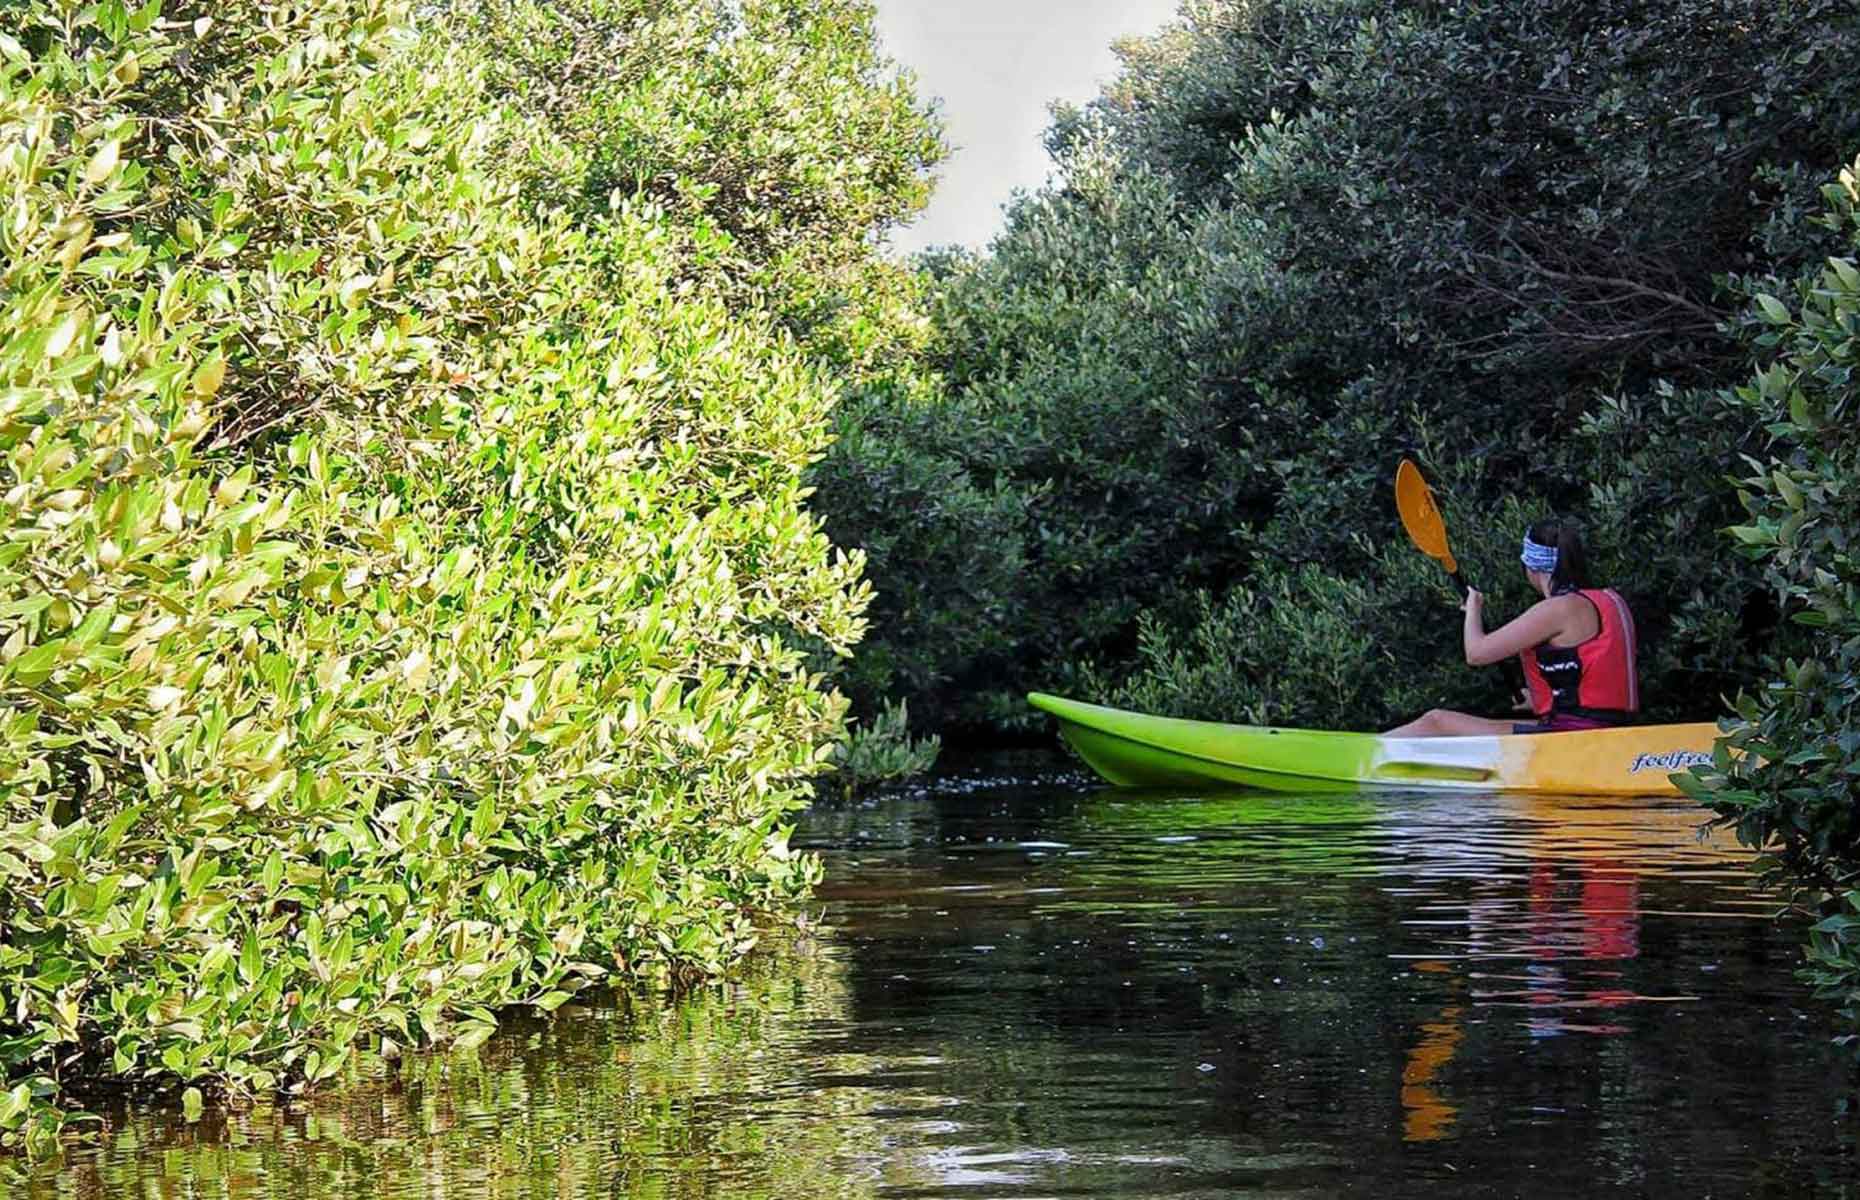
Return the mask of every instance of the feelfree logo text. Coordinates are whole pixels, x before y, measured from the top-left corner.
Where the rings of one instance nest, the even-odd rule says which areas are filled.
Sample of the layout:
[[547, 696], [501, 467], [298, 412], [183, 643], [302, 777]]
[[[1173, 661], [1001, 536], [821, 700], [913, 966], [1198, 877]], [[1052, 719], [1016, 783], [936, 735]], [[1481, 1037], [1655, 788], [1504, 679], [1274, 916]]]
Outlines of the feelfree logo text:
[[1697, 766], [1709, 765], [1712, 761], [1711, 753], [1688, 750], [1675, 750], [1661, 753], [1641, 754], [1636, 756], [1629, 771], [1636, 774], [1646, 771], [1676, 772]]

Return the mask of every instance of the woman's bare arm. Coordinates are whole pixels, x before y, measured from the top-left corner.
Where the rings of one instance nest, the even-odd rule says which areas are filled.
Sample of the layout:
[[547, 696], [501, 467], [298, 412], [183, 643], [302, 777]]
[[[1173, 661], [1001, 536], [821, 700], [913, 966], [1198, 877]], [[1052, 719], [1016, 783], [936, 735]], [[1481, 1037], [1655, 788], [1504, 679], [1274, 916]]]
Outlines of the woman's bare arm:
[[1567, 607], [1562, 602], [1567, 597], [1554, 597], [1542, 600], [1496, 631], [1487, 634], [1483, 628], [1483, 594], [1472, 590], [1465, 603], [1464, 647], [1468, 665], [1481, 666], [1499, 662], [1514, 656], [1526, 649], [1543, 644], [1563, 633], [1567, 626]]

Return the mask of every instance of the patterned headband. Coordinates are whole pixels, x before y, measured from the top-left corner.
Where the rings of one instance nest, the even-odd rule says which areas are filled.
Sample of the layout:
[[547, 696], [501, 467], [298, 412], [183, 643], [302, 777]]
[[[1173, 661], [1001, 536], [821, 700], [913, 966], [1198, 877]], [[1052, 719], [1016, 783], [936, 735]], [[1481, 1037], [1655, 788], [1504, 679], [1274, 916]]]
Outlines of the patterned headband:
[[1535, 542], [1527, 532], [1523, 539], [1521, 560], [1526, 570], [1548, 574], [1554, 573], [1559, 561], [1559, 553], [1556, 547], [1543, 545]]

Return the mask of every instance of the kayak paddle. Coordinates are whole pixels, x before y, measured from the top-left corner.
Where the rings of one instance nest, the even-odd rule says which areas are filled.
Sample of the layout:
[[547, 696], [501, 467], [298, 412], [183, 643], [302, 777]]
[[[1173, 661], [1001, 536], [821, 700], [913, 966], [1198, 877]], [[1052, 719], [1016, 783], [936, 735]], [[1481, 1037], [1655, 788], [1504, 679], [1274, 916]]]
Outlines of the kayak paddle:
[[1398, 466], [1395, 483], [1396, 501], [1400, 518], [1411, 540], [1423, 553], [1438, 560], [1461, 591], [1468, 592], [1469, 586], [1461, 576], [1455, 559], [1449, 547], [1447, 530], [1428, 486], [1413, 462], [1405, 457]]

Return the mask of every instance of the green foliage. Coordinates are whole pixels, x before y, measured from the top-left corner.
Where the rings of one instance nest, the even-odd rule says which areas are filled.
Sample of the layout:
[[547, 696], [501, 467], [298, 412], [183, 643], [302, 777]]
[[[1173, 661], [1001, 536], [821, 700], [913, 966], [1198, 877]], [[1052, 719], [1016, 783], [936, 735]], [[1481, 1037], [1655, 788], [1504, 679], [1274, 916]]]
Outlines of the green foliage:
[[1205, 594], [1199, 598], [1193, 624], [1184, 632], [1147, 615], [1143, 620], [1136, 670], [1120, 680], [1089, 677], [1090, 690], [1117, 706], [1164, 715], [1190, 715], [1241, 723], [1328, 727], [1372, 724], [1383, 712], [1391, 674], [1399, 680], [1400, 660], [1412, 656], [1409, 647], [1364, 645], [1360, 630], [1378, 619], [1375, 589], [1365, 580], [1342, 580], [1311, 566], [1289, 577], [1261, 571], [1250, 584], [1230, 590], [1217, 605]]
[[456, 5], [463, 38], [497, 48], [488, 66], [492, 86], [562, 135], [567, 152], [557, 158], [516, 142], [508, 149], [530, 192], [578, 212], [604, 213], [613, 194], [661, 209], [692, 232], [694, 260], [686, 266], [725, 281], [732, 299], [770, 309], [803, 339], [853, 359], [897, 324], [885, 311], [898, 289], [900, 272], [872, 255], [872, 237], [922, 207], [930, 191], [929, 173], [947, 150], [916, 95], [913, 80], [880, 56], [871, 0], [742, 0], [570, 0], [544, 5], [525, 0], [490, 0]]
[[847, 420], [855, 424], [816, 472], [821, 512], [836, 541], [865, 549], [879, 594], [860, 696], [889, 691], [938, 723], [1016, 719], [1031, 664], [1069, 664], [1131, 635], [1138, 614], [1165, 589], [1217, 585], [1237, 555], [1236, 524], [1269, 493], [1269, 466], [1239, 448], [1264, 436], [1192, 399], [1204, 364], [1181, 354], [1180, 341], [1209, 322], [1200, 298], [1221, 261], [1196, 249], [1165, 189], [1120, 179], [1109, 159], [1075, 193], [1028, 200], [1013, 217], [1023, 240], [1006, 239], [989, 260], [949, 260], [933, 298], [932, 374], [881, 379], [850, 402]]
[[834, 748], [832, 781], [843, 793], [852, 793], [881, 784], [923, 775], [934, 766], [942, 741], [936, 736], [912, 738], [908, 708], [903, 702], [887, 705], [870, 722], [850, 724], [845, 739]]
[[[1371, 353], [1396, 345], [1419, 349], [1433, 370], [1495, 360], [1530, 372], [1684, 368], [1701, 352], [1724, 359], [1712, 276], [1751, 263], [1750, 233], [1770, 207], [1813, 202], [1813, 180], [1837, 166], [1860, 121], [1850, 102], [1856, 13], [1840, 0], [1777, 4], [1764, 0], [1526, 0], [1514, 4], [1415, 6], [1371, 0], [1202, 5], [1165, 35], [1126, 48], [1126, 70], [1092, 109], [1132, 160], [1170, 176], [1185, 200], [1251, 210], [1290, 271], [1339, 285], [1354, 303], [1348, 312], [1312, 314]], [[1061, 156], [1079, 141], [1079, 116], [1060, 121], [1050, 140]], [[1805, 230], [1788, 221], [1769, 228], [1772, 255]]]
[[[1753, 289], [1750, 322], [1762, 332], [1755, 339], [1765, 359], [1749, 382], [1725, 397], [1768, 434], [1764, 458], [1746, 458], [1747, 473], [1737, 481], [1747, 517], [1728, 531], [1743, 554], [1755, 561], [1789, 621], [1807, 631], [1801, 651], [1781, 662], [1765, 687], [1739, 697], [1740, 723], [1724, 742], [1730, 757], [1687, 784], [1745, 844], [1766, 851], [1770, 877], [1801, 888], [1808, 903], [1829, 903], [1860, 882], [1860, 560], [1855, 540], [1860, 537], [1860, 417], [1853, 374], [1860, 322], [1860, 163], [1824, 190], [1828, 209], [1822, 223], [1847, 237], [1850, 254], [1831, 258], [1781, 296]], [[1854, 997], [1860, 995], [1860, 960], [1844, 927], [1823, 929], [1814, 944], [1824, 983], [1837, 979]]]
[[[1125, 693], [1203, 715], [1271, 707], [1384, 724], [1424, 701], [1508, 706], [1512, 687], [1499, 671], [1469, 686], [1454, 643], [1458, 623], [1444, 585], [1423, 573], [1371, 571], [1363, 549], [1402, 545], [1388, 484], [1399, 455], [1420, 452], [1450, 505], [1455, 543], [1504, 612], [1526, 601], [1514, 550], [1523, 520], [1552, 513], [1579, 517], [1592, 534], [1598, 578], [1631, 591], [1644, 624], [1644, 689], [1651, 716], [1703, 716], [1753, 671], [1777, 630], [1751, 565], [1716, 555], [1714, 530], [1735, 518], [1729, 491], [1699, 499], [1758, 435], [1710, 398], [1747, 360], [1723, 274], [1792, 276], [1827, 253], [1828, 232], [1798, 220], [1814, 189], [1860, 143], [1860, 21], [1849, 4], [1736, 0], [1542, 0], [1506, 5], [1406, 5], [1384, 0], [1221, 0], [1191, 6], [1158, 38], [1124, 44], [1125, 71], [1089, 108], [1062, 112], [1049, 135], [1059, 179], [1017, 203], [988, 256], [929, 259], [935, 329], [925, 385], [872, 391], [856, 414], [867, 436], [843, 441], [822, 466], [820, 505], [837, 541], [867, 548], [879, 607], [858, 697], [904, 695], [923, 718], [999, 725], [1030, 721], [1019, 693], [1091, 686], [1104, 696], [1139, 670], [1162, 672]], [[1282, 665], [1240, 645], [1260, 604], [1347, 604], [1360, 646], [1429, 645], [1440, 652], [1350, 688], [1335, 709], [1324, 670], [1298, 670], [1303, 686], [1264, 678]], [[861, 461], [910, 464], [911, 487], [947, 485], [956, 500], [942, 522], [918, 502], [887, 508], [880, 492], [898, 472], [861, 473]], [[1254, 673], [1222, 691], [1199, 669], [1163, 687], [1190, 646]], [[977, 547], [968, 572], [918, 571], [968, 541]], [[1274, 618], [1273, 633], [1305, 646], [1294, 621]]]
[[[35, 0], [0, 12], [0, 176], [10, 200], [0, 231], [0, 912], [0, 1054], [7, 1144], [48, 1149], [69, 1090], [103, 1076], [166, 1087], [248, 1090], [311, 1085], [408, 1045], [481, 1042], [512, 1003], [552, 1009], [580, 988], [617, 976], [717, 973], [755, 944], [757, 916], [806, 893], [819, 864], [786, 848], [786, 822], [840, 736], [843, 711], [803, 649], [843, 655], [861, 634], [868, 590], [804, 509], [803, 468], [824, 451], [834, 390], [792, 336], [710, 264], [718, 235], [701, 217], [628, 197], [544, 208], [531, 188], [538, 165], [586, 160], [585, 132], [555, 109], [510, 107], [504, 70], [454, 14], [379, 0], [75, 5]], [[716, 97], [715, 61], [681, 36], [638, 44], [661, 86]], [[796, 14], [796, 68], [870, 33], [810, 7], [760, 4], [760, 21]], [[825, 220], [866, 221], [917, 185], [874, 166], [899, 192], [883, 204], [867, 188]], [[763, 230], [762, 218], [715, 200], [701, 214]], [[733, 98], [753, 117], [780, 71]], [[768, 151], [812, 187], [819, 163]], [[740, 112], [716, 136], [749, 136]]]
[[918, 707], [918, 719], [942, 726], [959, 707], [954, 666], [1010, 659], [1015, 649], [1006, 636], [1015, 619], [1007, 608], [1019, 590], [1025, 565], [1028, 511], [1039, 492], [976, 479], [955, 448], [972, 433], [957, 406], [942, 404], [936, 382], [906, 368], [885, 373], [850, 391], [836, 417], [837, 439], [810, 477], [817, 491], [812, 501], [836, 544], [859, 546], [869, 563], [883, 564], [887, 586], [875, 595], [867, 618], [887, 636], [867, 641], [838, 678], [861, 713], [878, 713], [892, 695]]
[[[1848, 891], [1837, 898], [1823, 894], [1823, 907], [1830, 910], [1809, 929], [1802, 977], [1816, 988], [1816, 997], [1836, 1002], [1841, 1020], [1849, 1031], [1860, 1031], [1860, 891]], [[1835, 1038], [1837, 1043], [1851, 1046], [1860, 1041], [1860, 1032], [1850, 1032]]]

